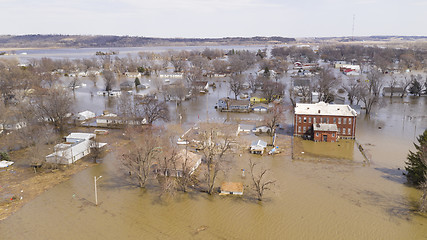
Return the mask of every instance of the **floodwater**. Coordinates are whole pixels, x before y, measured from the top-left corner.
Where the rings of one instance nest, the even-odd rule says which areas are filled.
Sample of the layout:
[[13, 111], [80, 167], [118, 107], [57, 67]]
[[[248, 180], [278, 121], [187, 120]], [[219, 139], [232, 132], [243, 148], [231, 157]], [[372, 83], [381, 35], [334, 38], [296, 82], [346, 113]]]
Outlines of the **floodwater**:
[[[259, 49], [270, 49], [274, 46], [282, 46], [280, 45], [239, 45], [217, 46], [159, 46], [135, 47], [89, 48], [63, 48], [41, 49], [25, 49], [13, 51], [14, 55], [2, 55], [0, 58], [16, 58], [22, 63], [28, 63], [32, 59], [38, 59], [46, 57], [53, 59], [65, 59], [63, 58], [74, 59], [88, 58], [99, 57], [95, 55], [97, 51], [104, 52], [112, 52], [110, 51], [118, 52], [118, 54], [113, 56], [125, 57], [128, 55], [136, 56], [140, 52], [150, 52], [159, 53], [169, 51], [183, 51], [181, 50], [191, 51], [195, 50], [202, 51], [207, 48], [214, 49], [229, 50], [233, 49], [238, 50], [245, 50], [256, 51]], [[2, 50], [7, 51], [7, 48]]]
[[[159, 198], [160, 190], [153, 179], [146, 190], [135, 187], [121, 170], [119, 161], [113, 153], [108, 154], [101, 164], [78, 173], [69, 180], [47, 191], [26, 205], [16, 213], [0, 223], [1, 239], [298, 239], [427, 239], [427, 217], [415, 212], [421, 192], [405, 185], [405, 178], [402, 174], [408, 150], [413, 149], [412, 143], [427, 127], [427, 98], [400, 98], [382, 98], [380, 103], [369, 118], [362, 113], [357, 120], [357, 141], [364, 146], [372, 162], [366, 164], [352, 142], [343, 141], [341, 146], [324, 146], [311, 142], [301, 142], [310, 158], [303, 160], [292, 160], [290, 152], [274, 156], [252, 156], [245, 152], [241, 156], [237, 154], [227, 173], [221, 174], [218, 181], [240, 181], [250, 185], [250, 178], [241, 176], [241, 168], [248, 168], [248, 158], [261, 163], [265, 167], [271, 169], [270, 178], [277, 180], [272, 192], [267, 192], [265, 200], [261, 203], [254, 200], [254, 193], [246, 187], [244, 197], [212, 195], [198, 192], [178, 193], [172, 198]], [[219, 113], [214, 108], [216, 100], [228, 95], [224, 82], [216, 90], [184, 103], [176, 109], [174, 103], [170, 103], [172, 121], [179, 124], [179, 114], [183, 115], [182, 122], [188, 124], [200, 121], [237, 122], [241, 120], [257, 120], [263, 116], [255, 113], [244, 114]], [[76, 91], [77, 110], [88, 108], [98, 114], [105, 109], [114, 109], [116, 100], [97, 96], [90, 97], [90, 90], [82, 88]], [[98, 206], [94, 205], [93, 176], [104, 176], [98, 182]], [[336, 152], [341, 152], [331, 156], [337, 159], [333, 161], [317, 152]], [[290, 139], [290, 135], [280, 135], [279, 138]], [[292, 124], [292, 118], [288, 115], [287, 124]]]
[[[7, 219], [0, 223], [0, 231], [4, 239], [170, 239], [427, 239], [427, 218], [414, 212], [420, 192], [405, 185], [401, 170], [414, 138], [427, 128], [427, 98], [409, 98], [382, 99], [381, 105], [369, 119], [360, 114], [357, 124], [357, 137], [359, 142], [365, 146], [372, 159], [371, 164], [361, 164], [359, 151], [345, 147], [345, 156], [354, 155], [356, 160], [330, 161], [308, 161], [292, 160], [290, 154], [262, 157], [251, 156], [246, 153], [236, 157], [228, 173], [220, 176], [220, 180], [239, 181], [249, 184], [250, 179], [241, 177], [240, 168], [247, 168], [249, 156], [271, 170], [271, 177], [277, 181], [273, 191], [267, 192], [265, 201], [261, 203], [253, 200], [253, 192], [246, 188], [244, 197], [209, 195], [200, 192], [178, 193], [173, 199], [161, 199], [159, 190], [154, 183], [146, 190], [142, 190], [131, 184], [120, 169], [120, 165], [114, 154], [110, 154], [98, 166], [82, 171], [67, 181], [44, 193]], [[206, 109], [204, 98], [214, 98], [217, 93], [213, 92], [196, 100], [184, 103], [187, 112], [199, 112], [199, 119]], [[100, 206], [94, 206], [93, 176], [104, 176], [98, 183]], [[187, 113], [185, 121], [197, 120], [197, 116]], [[227, 114], [215, 113], [208, 110], [208, 114], [227, 118]], [[249, 118], [255, 115], [243, 114]]]

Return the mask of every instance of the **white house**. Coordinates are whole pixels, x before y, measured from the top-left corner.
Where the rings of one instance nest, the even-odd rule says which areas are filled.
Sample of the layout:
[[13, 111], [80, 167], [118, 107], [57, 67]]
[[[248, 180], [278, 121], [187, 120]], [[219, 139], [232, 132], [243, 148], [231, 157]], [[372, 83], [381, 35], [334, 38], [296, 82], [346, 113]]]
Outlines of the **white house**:
[[82, 121], [84, 121], [95, 117], [95, 113], [92, 112], [87, 110], [88, 111], [85, 111], [78, 113], [77, 118], [77, 120]]
[[61, 143], [54, 146], [54, 153], [50, 154], [46, 156], [46, 162], [50, 163], [65, 164], [71, 164], [84, 157], [88, 155], [91, 151], [91, 147], [102, 147], [106, 145], [106, 143], [98, 143], [98, 146], [94, 146], [92, 140], [96, 139], [96, 135], [92, 133], [72, 133], [66, 137], [65, 136], [66, 141], [65, 143]]
[[254, 154], [263, 154], [267, 146], [267, 143], [261, 140], [256, 140], [258, 141], [253, 141], [250, 147], [250, 152]]
[[127, 72], [125, 73], [126, 77], [130, 78], [134, 78], [138, 77], [139, 78], [141, 77], [141, 73], [139, 72]]
[[259, 126], [255, 126], [257, 127], [253, 128], [252, 132], [255, 133], [267, 133], [271, 132], [271, 128], [265, 125], [261, 125]]
[[183, 74], [181, 73], [171, 73], [169, 74], [160, 74], [159, 77], [162, 78], [183, 78]]
[[121, 127], [127, 125], [142, 125], [147, 124], [147, 120], [144, 118], [127, 118], [119, 117], [115, 114], [109, 113], [111, 114], [108, 114], [97, 117], [96, 122], [97, 126], [104, 127]]

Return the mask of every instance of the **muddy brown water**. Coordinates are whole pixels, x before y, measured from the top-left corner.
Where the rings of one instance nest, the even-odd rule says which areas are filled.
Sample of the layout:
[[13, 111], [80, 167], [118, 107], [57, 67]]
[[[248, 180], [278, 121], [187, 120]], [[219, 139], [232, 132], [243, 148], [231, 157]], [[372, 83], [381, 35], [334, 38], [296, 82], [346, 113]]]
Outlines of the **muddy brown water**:
[[[357, 139], [365, 148], [373, 160], [368, 164], [363, 164], [362, 158], [357, 149], [345, 148], [344, 159], [353, 156], [353, 160], [321, 161], [325, 156], [311, 155], [315, 160], [292, 160], [290, 154], [260, 157], [252, 156], [246, 153], [235, 158], [228, 173], [220, 176], [221, 180], [251, 182], [248, 177], [242, 179], [240, 169], [246, 168], [249, 157], [271, 169], [271, 178], [277, 180], [274, 191], [267, 192], [265, 201], [261, 203], [253, 200], [253, 192], [246, 188], [244, 197], [209, 195], [200, 192], [178, 193], [174, 198], [161, 200], [155, 183], [145, 191], [128, 182], [114, 154], [108, 155], [100, 165], [83, 171], [39, 196], [13, 215], [0, 223], [0, 239], [427, 239], [427, 217], [414, 212], [421, 192], [406, 185], [402, 171], [408, 150], [413, 149], [412, 141], [427, 128], [427, 98], [408, 98], [383, 99], [370, 118], [360, 115], [357, 124]], [[196, 101], [184, 104], [187, 121], [194, 121], [206, 114], [205, 101], [215, 97], [215, 92]], [[93, 176], [101, 176], [98, 187], [99, 206], [94, 206]], [[209, 109], [208, 114], [223, 117], [228, 116]], [[310, 143], [303, 146], [311, 149]], [[236, 115], [229, 115], [231, 120]]]

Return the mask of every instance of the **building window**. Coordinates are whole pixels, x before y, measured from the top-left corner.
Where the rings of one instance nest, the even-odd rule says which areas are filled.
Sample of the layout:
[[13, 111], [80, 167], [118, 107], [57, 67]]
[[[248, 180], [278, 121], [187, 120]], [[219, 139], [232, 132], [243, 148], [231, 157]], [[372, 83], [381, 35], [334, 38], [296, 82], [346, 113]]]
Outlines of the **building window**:
[[335, 137], [335, 133], [332, 133], [332, 137]]
[[299, 123], [301, 123], [301, 117], [299, 117]]
[[348, 134], [351, 135], [351, 128], [348, 128]]
[[319, 133], [316, 133], [316, 136], [319, 136]]
[[336, 118], [334, 116], [333, 121], [333, 123], [336, 124]]
[[338, 124], [341, 124], [341, 118], [338, 118]]
[[348, 122], [350, 125], [352, 121], [351, 122], [351, 118], [350, 119], [349, 117]]
[[323, 123], [327, 123], [328, 122], [328, 118], [324, 117], [323, 120], [322, 124]]
[[340, 130], [342, 129], [338, 128], [338, 134], [342, 131]]
[[298, 132], [301, 133], [301, 126], [298, 126]]
[[311, 123], [312, 119], [313, 118], [309, 117], [309, 123]]
[[306, 127], [304, 125], [303, 130], [304, 134], [306, 131]]
[[343, 124], [344, 124], [348, 123], [346, 122], [347, 118], [343, 118]]
[[308, 122], [307, 121], [307, 117], [304, 117], [303, 120], [304, 123]]

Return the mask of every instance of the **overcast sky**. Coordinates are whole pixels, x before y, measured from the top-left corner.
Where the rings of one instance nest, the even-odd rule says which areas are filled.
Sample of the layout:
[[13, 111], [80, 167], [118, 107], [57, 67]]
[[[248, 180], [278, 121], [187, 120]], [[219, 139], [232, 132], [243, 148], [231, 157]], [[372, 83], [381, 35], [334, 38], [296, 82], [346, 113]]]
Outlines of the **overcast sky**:
[[355, 15], [355, 24], [354, 35], [358, 36], [377, 35], [408, 35], [427, 36], [427, 0], [308, 0], [302, 1], [292, 0], [150, 0], [33, 0], [0, 0], [0, 34], [20, 35], [25, 34], [49, 34], [122, 35], [156, 37], [217, 37], [240, 36], [246, 37], [260, 36], [307, 37], [343, 36], [352, 36], [353, 15]]

